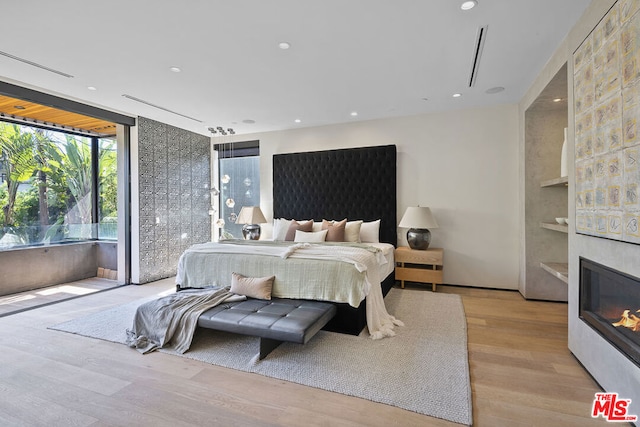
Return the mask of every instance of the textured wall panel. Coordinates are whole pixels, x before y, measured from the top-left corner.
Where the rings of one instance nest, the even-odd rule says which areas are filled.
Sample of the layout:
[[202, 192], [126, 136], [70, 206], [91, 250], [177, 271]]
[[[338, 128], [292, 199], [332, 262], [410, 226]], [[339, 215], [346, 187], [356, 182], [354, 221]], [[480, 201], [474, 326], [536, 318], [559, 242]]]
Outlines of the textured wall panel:
[[617, 2], [574, 53], [575, 169], [575, 225], [576, 233], [640, 244], [640, 130], [637, 119], [640, 112], [640, 45], [640, 13], [636, 4], [632, 2]]
[[380, 241], [396, 245], [397, 241], [396, 210], [397, 210], [396, 179], [397, 154], [395, 145], [273, 155], [273, 188], [274, 218], [303, 219], [312, 219], [316, 221], [342, 219], [371, 221], [381, 219], [380, 234]]
[[140, 283], [145, 283], [175, 275], [178, 259], [181, 253], [192, 244], [210, 241], [210, 218], [208, 214], [210, 203], [209, 183], [210, 179], [210, 138], [165, 124], [141, 117], [138, 122], [139, 184], [140, 225]]

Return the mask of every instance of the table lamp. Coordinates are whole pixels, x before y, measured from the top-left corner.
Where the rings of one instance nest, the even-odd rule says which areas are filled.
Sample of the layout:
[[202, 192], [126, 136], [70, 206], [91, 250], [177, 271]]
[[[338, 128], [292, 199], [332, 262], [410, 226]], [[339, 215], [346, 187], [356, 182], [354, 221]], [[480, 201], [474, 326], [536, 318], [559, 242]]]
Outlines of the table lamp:
[[408, 207], [405, 212], [398, 226], [404, 228], [409, 228], [407, 235], [407, 241], [411, 249], [422, 250], [427, 250], [430, 243], [431, 235], [429, 229], [438, 228], [438, 225], [429, 208], [427, 207]]
[[236, 224], [244, 224], [242, 230], [244, 239], [249, 240], [259, 240], [261, 232], [261, 228], [259, 224], [267, 222], [259, 206], [249, 206], [251, 207], [244, 206], [241, 210], [236, 220]]

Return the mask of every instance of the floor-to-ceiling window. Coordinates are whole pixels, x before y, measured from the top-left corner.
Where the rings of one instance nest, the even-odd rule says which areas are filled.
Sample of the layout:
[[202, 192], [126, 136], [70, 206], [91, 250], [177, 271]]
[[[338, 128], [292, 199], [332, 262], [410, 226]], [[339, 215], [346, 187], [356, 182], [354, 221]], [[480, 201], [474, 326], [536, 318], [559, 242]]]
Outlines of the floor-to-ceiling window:
[[243, 239], [242, 231], [243, 225], [236, 222], [243, 207], [260, 206], [259, 141], [250, 141], [231, 144], [218, 144], [214, 146], [218, 159], [218, 172], [219, 198], [216, 224], [217, 237], [224, 239]]
[[99, 173], [98, 186], [98, 203], [97, 207], [98, 215], [98, 219], [97, 238], [104, 240], [117, 240], [117, 220], [118, 216], [117, 201], [117, 143], [115, 138], [100, 138], [98, 141], [98, 169]]
[[[16, 252], [10, 249], [100, 239], [97, 245], [82, 245], [76, 254], [94, 251], [97, 265], [110, 270], [110, 276], [117, 271], [118, 281], [130, 284], [131, 247], [130, 128], [136, 125], [136, 119], [122, 114], [0, 81], [0, 118], [13, 134], [13, 148], [0, 151], [0, 245], [5, 246], [0, 252], [0, 271], [10, 268]], [[39, 257], [38, 267], [32, 271], [24, 271], [24, 278], [13, 278], [10, 288], [16, 291], [27, 285], [32, 288], [51, 282], [40, 273], [52, 267], [46, 262], [54, 262], [55, 257], [67, 250], [62, 244], [45, 252], [50, 256]], [[78, 264], [62, 272], [58, 263], [56, 267], [61, 279], [71, 271], [78, 271]], [[25, 260], [39, 253], [29, 250], [20, 252]], [[90, 263], [85, 261], [82, 275], [91, 274]], [[22, 145], [31, 146], [20, 154]], [[16, 133], [14, 126], [24, 130]]]
[[5, 250], [37, 245], [69, 242], [102, 238], [116, 238], [116, 230], [113, 224], [117, 223], [117, 172], [115, 139], [101, 138], [7, 122], [0, 122], [0, 207], [0, 250]]

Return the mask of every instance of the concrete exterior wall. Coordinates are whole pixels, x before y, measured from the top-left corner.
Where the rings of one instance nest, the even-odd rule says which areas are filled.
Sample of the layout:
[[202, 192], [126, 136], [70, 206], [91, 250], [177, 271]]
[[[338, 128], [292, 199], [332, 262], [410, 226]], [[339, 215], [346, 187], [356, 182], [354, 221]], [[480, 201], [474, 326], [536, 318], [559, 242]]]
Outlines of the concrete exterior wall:
[[44, 246], [0, 252], [0, 271], [4, 273], [0, 279], [0, 295], [5, 295], [88, 278], [96, 276], [97, 267], [96, 256], [98, 245], [94, 242], [83, 242], [58, 245]]
[[118, 242], [97, 241], [96, 256], [96, 261], [97, 267], [105, 268], [111, 270], [118, 270]]

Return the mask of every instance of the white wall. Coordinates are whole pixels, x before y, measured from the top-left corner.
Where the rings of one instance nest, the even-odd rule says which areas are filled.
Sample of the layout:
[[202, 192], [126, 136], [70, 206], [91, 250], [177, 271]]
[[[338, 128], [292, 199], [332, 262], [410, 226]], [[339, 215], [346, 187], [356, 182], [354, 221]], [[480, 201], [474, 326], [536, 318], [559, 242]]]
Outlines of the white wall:
[[[132, 126], [130, 129], [130, 157], [131, 179], [130, 183], [131, 205], [131, 266], [131, 283], [140, 284], [140, 214], [139, 191], [139, 172], [138, 131], [138, 126]], [[119, 231], [125, 229], [119, 222], [118, 227]], [[126, 210], [118, 208], [121, 213]], [[127, 182], [125, 180], [118, 182]]]
[[[497, 107], [423, 115], [292, 130], [245, 135], [247, 140], [256, 139], [260, 141], [261, 163], [261, 206], [269, 220], [272, 214], [272, 154], [392, 144], [398, 147], [398, 222], [408, 206], [430, 206], [441, 228], [432, 230], [432, 246], [445, 248], [444, 267], [444, 283], [517, 290], [519, 269], [518, 248], [518, 110], [515, 104]], [[406, 245], [405, 228], [399, 232], [399, 245]], [[263, 228], [265, 233], [271, 232], [268, 226]]]

